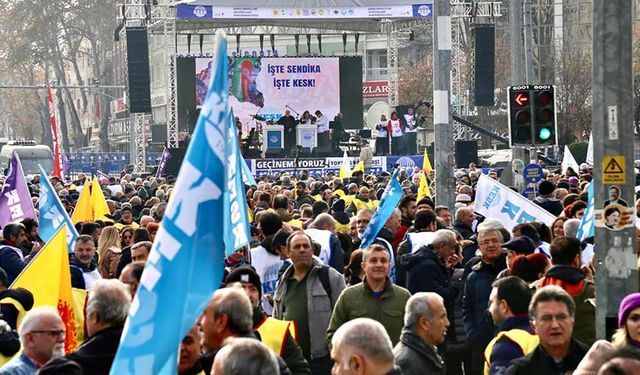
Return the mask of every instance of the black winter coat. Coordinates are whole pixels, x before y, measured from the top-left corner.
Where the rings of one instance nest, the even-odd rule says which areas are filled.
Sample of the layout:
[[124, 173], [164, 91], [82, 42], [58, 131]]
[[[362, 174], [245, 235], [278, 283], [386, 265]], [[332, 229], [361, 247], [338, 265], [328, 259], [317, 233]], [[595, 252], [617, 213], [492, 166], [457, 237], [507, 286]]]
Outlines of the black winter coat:
[[409, 330], [404, 329], [401, 335], [399, 343], [395, 346], [394, 351], [395, 362], [404, 375], [419, 375], [430, 374], [428, 375], [446, 374], [445, 364], [442, 358], [434, 349], [430, 347], [418, 336]]
[[589, 350], [588, 346], [575, 339], [572, 339], [571, 345], [568, 353], [560, 364], [556, 364], [554, 359], [546, 352], [542, 345], [539, 345], [534, 351], [523, 357], [513, 360], [510, 367], [506, 371], [506, 375], [527, 375], [531, 374], [558, 375], [569, 373], [576, 369], [578, 365]]

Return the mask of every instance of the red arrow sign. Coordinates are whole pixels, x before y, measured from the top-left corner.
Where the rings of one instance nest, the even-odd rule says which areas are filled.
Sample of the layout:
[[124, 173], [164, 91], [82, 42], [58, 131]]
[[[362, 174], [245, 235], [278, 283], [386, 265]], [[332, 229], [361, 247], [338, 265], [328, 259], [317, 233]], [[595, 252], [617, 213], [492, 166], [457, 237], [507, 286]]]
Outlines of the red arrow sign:
[[523, 106], [529, 103], [529, 96], [527, 93], [519, 92], [521, 93], [516, 93], [514, 100], [518, 106]]

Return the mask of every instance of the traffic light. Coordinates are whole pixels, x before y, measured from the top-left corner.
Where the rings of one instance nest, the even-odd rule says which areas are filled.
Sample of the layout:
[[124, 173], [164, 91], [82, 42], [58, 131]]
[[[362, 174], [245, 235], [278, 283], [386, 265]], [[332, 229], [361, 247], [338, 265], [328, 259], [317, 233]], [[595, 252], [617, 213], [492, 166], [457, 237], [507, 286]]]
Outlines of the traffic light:
[[551, 145], [556, 144], [556, 125], [555, 98], [554, 87], [549, 85], [543, 86], [534, 86], [534, 101], [533, 103], [535, 116], [534, 125], [535, 145]]
[[556, 144], [556, 135], [557, 131], [555, 107], [555, 95], [554, 86], [548, 85], [521, 85], [509, 87], [509, 107], [508, 114], [511, 146], [516, 145], [551, 145]]
[[531, 103], [531, 92], [528, 86], [513, 86], [509, 88], [509, 109], [508, 113], [509, 117], [510, 145], [527, 145], [532, 144], [532, 126]]

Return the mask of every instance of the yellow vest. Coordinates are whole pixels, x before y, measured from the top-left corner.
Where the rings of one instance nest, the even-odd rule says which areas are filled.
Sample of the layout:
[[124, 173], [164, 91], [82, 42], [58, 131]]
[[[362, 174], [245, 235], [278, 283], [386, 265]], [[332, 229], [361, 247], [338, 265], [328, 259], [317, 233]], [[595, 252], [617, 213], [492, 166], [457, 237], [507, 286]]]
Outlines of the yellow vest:
[[303, 222], [299, 220], [295, 219], [293, 219], [285, 223], [293, 227], [301, 229], [303, 228]]
[[489, 375], [490, 361], [490, 357], [496, 342], [503, 336], [505, 336], [521, 348], [524, 356], [528, 354], [536, 348], [539, 344], [539, 337], [536, 335], [524, 330], [518, 328], [507, 331], [499, 332], [495, 338], [493, 338], [487, 346], [484, 353], [485, 360], [484, 371], [484, 375]]
[[267, 317], [257, 329], [261, 337], [262, 342], [270, 348], [274, 352], [280, 356], [284, 355], [285, 341], [287, 330], [293, 338], [297, 340], [295, 325], [293, 322], [280, 320], [271, 317]]

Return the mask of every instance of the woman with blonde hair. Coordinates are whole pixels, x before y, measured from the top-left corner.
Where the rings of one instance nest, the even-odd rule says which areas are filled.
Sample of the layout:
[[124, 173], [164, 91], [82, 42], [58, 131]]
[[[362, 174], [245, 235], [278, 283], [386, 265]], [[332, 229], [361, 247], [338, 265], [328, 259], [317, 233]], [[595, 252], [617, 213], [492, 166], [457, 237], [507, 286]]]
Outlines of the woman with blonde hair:
[[613, 357], [616, 351], [622, 349], [629, 349], [633, 351], [640, 351], [640, 293], [633, 293], [626, 296], [620, 303], [618, 315], [618, 328], [612, 337], [611, 343], [604, 340], [596, 341], [579, 365], [573, 375], [595, 375], [603, 364]]
[[98, 269], [103, 278], [107, 279], [114, 278], [122, 251], [120, 244], [120, 232], [113, 226], [104, 228], [98, 241], [98, 246], [99, 262]]

